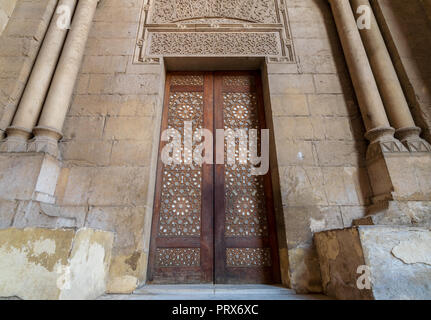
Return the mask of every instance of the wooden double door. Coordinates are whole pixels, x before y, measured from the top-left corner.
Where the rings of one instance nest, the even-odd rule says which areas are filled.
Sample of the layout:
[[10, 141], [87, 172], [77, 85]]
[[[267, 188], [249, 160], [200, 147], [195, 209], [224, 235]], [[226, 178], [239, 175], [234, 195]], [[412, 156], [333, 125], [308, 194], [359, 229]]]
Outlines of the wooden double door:
[[[278, 283], [280, 279], [279, 263], [271, 181], [269, 172], [265, 175], [252, 175], [251, 164], [227, 163], [216, 159], [217, 153], [226, 149], [227, 139], [216, 135], [217, 129], [266, 129], [260, 73], [256, 72], [201, 72], [185, 73], [167, 73], [162, 124], [162, 132], [173, 128], [182, 135], [182, 149], [176, 152], [181, 162], [168, 162], [161, 156], [166, 148], [165, 154], [175, 155], [174, 149], [167, 148], [172, 139], [161, 139], [149, 260], [148, 283]], [[195, 147], [207, 139], [213, 139], [204, 146], [212, 148], [212, 160], [202, 164], [189, 160], [195, 152], [201, 152]], [[207, 129], [212, 134], [196, 140], [192, 146], [186, 142], [187, 130], [195, 132], [199, 129]], [[201, 154], [208, 157], [206, 148]], [[235, 144], [239, 144], [239, 139], [235, 139]]]

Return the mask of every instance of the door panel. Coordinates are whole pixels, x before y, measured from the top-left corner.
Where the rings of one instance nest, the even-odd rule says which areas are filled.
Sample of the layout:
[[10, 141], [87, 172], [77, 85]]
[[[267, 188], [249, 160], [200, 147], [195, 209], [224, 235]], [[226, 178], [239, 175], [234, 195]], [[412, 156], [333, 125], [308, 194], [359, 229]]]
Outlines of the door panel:
[[[213, 206], [213, 169], [211, 164], [205, 164], [201, 166], [173, 163], [169, 165], [165, 164], [159, 159], [155, 204], [150, 251], [148, 281], [158, 283], [209, 283], [213, 281]], [[193, 131], [200, 128], [207, 128], [212, 131], [213, 127], [213, 78], [211, 73], [172, 73], [167, 75], [165, 94], [165, 104], [163, 113], [162, 130], [174, 128], [185, 137], [185, 121], [192, 122]], [[167, 142], [160, 142], [159, 158], [161, 153]], [[179, 155], [182, 160], [188, 157], [189, 152], [183, 152]], [[187, 146], [185, 151], [192, 151]]]
[[[251, 163], [240, 165], [237, 152], [234, 166], [227, 163], [227, 144], [233, 142], [225, 139], [225, 164], [216, 164], [215, 188], [215, 283], [279, 283], [279, 273], [278, 252], [276, 238], [270, 174], [263, 176], [251, 175]], [[259, 129], [265, 129], [265, 121], [260, 77], [258, 73], [244, 72], [223, 72], [215, 74], [215, 129]], [[236, 151], [240, 150], [239, 139], [235, 139]]]
[[[152, 234], [150, 249], [148, 279], [149, 283], [278, 283], [280, 278], [270, 175], [262, 176], [251, 176], [249, 165], [205, 164], [201, 166], [179, 165], [164, 165], [160, 158], [158, 168]], [[192, 121], [194, 130], [201, 128], [209, 129], [216, 138], [215, 129], [264, 129], [265, 125], [261, 81], [258, 73], [248, 72], [169, 73], [167, 76], [162, 125], [162, 131], [173, 127], [183, 134], [185, 121]], [[160, 142], [159, 158], [164, 147], [167, 142]], [[239, 139], [230, 141], [238, 146]], [[188, 148], [181, 154], [186, 157]]]

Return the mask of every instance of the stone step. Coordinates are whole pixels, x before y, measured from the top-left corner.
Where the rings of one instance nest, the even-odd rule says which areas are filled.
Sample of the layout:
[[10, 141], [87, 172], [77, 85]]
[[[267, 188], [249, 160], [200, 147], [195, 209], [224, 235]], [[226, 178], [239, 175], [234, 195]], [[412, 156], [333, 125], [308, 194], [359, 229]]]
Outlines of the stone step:
[[196, 300], [220, 300], [224, 301], [235, 300], [247, 300], [251, 301], [274, 300], [328, 300], [328, 297], [321, 295], [263, 295], [256, 294], [248, 295], [235, 294], [233, 295], [223, 294], [207, 294], [197, 295], [199, 294], [192, 295], [188, 294], [178, 295], [171, 295], [173, 294], [165, 295], [139, 295], [135, 294], [129, 295], [112, 295], [108, 294], [103, 296], [98, 299], [101, 300], [177, 300], [181, 301]]
[[265, 295], [295, 295], [294, 291], [280, 286], [266, 285], [148, 285], [140, 288], [135, 291], [134, 294], [152, 294], [175, 295], [188, 294], [192, 295], [213, 294], [231, 294], [250, 295], [254, 294]]
[[148, 285], [137, 289], [132, 295], [105, 295], [99, 298], [101, 300], [324, 300], [329, 298], [325, 296], [316, 294], [314, 295], [302, 295], [296, 294], [293, 290], [285, 288], [281, 286], [271, 285]]

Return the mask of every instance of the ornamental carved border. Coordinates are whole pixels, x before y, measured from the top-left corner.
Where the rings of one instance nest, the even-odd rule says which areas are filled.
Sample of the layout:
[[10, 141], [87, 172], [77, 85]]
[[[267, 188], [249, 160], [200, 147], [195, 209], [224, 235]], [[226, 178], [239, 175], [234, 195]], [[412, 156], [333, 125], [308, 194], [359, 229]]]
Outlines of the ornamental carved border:
[[134, 63], [141, 64], [158, 64], [162, 57], [266, 57], [269, 63], [294, 63], [295, 59], [285, 0], [143, 0], [143, 7], [134, 58]]

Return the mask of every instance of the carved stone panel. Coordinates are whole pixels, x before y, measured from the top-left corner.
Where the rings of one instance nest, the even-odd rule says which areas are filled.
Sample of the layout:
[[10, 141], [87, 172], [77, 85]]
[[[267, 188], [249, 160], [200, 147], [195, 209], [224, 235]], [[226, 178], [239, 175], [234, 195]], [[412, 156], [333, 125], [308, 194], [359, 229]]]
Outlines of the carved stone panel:
[[154, 1], [153, 12], [150, 22], [154, 24], [159, 24], [206, 18], [221, 18], [248, 21], [258, 23], [277, 23], [277, 21], [275, 1], [271, 0], [182, 0], [160, 0]]
[[294, 56], [288, 21], [286, 6], [284, 0], [144, 0], [143, 8], [135, 55], [135, 63], [158, 63], [161, 57], [175, 57], [188, 56], [209, 57], [218, 56], [241, 57], [267, 57], [272, 62], [294, 62]]

